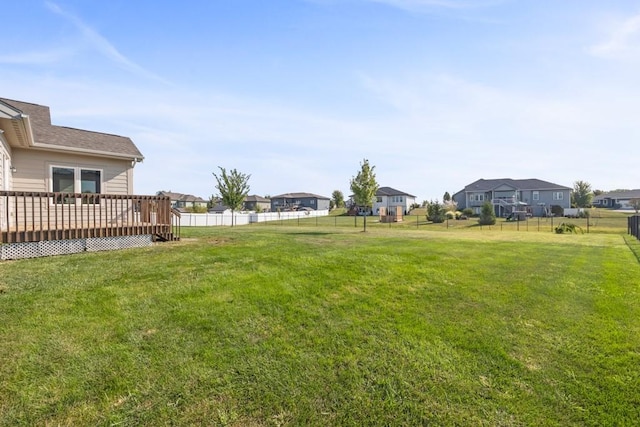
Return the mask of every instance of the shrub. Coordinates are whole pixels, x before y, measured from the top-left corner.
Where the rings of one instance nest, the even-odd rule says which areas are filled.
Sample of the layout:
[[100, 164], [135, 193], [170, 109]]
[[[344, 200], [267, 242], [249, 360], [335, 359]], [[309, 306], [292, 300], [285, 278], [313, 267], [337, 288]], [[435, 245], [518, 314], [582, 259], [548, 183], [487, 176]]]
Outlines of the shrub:
[[494, 209], [491, 203], [486, 202], [482, 205], [481, 212], [479, 218], [479, 225], [494, 225], [496, 222], [496, 217]]
[[443, 223], [446, 218], [446, 212], [443, 205], [436, 201], [434, 202], [429, 202], [427, 206], [427, 212], [426, 219], [434, 223]]
[[470, 217], [474, 215], [473, 209], [469, 208], [466, 208], [462, 210], [462, 214], [468, 217]]
[[557, 234], [572, 233], [576, 234], [578, 233], [583, 234], [584, 232], [582, 228], [577, 225], [570, 223], [561, 223], [559, 226], [555, 227], [555, 231]]
[[205, 206], [192, 206], [184, 208], [186, 209], [184, 210], [189, 213], [207, 213], [207, 207]]

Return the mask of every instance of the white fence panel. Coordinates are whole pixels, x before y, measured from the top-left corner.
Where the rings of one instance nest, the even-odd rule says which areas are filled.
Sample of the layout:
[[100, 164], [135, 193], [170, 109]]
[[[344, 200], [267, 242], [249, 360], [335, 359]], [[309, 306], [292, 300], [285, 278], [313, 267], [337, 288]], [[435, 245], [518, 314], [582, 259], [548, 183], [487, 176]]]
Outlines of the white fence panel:
[[[254, 223], [273, 221], [281, 221], [324, 216], [329, 214], [329, 210], [319, 210], [317, 211], [272, 212], [261, 213], [247, 212], [237, 213], [233, 215], [233, 221], [234, 225], [246, 225]], [[197, 227], [206, 226], [232, 226], [232, 215], [229, 213], [220, 214], [202, 213], [181, 213], [180, 222], [180, 226], [193, 226]]]

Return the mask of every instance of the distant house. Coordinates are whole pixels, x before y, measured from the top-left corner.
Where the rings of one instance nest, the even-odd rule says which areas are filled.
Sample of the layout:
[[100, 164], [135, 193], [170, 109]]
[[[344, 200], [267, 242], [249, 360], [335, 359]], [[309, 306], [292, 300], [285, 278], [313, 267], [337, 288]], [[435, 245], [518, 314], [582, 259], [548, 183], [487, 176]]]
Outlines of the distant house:
[[274, 211], [298, 210], [306, 208], [306, 209], [321, 210], [329, 210], [330, 198], [310, 193], [287, 193], [271, 197], [271, 211], [276, 212]]
[[380, 211], [380, 208], [385, 208], [385, 211], [393, 215], [399, 207], [403, 214], [408, 214], [412, 205], [416, 203], [416, 196], [390, 187], [379, 187], [376, 193], [376, 200], [373, 206], [373, 213], [377, 215]]
[[230, 208], [222, 203], [221, 201], [218, 201], [214, 206], [208, 209], [208, 213], [223, 214], [228, 214], [232, 212]]
[[542, 216], [549, 215], [553, 206], [558, 206], [563, 209], [571, 207], [571, 194], [572, 188], [536, 179], [480, 179], [470, 184], [452, 196], [459, 210], [470, 208], [478, 215], [483, 204], [488, 201], [493, 205], [497, 216], [505, 217], [516, 211], [525, 212], [534, 216]]
[[207, 201], [199, 197], [188, 194], [177, 193], [169, 191], [160, 191], [156, 194], [160, 196], [165, 196], [170, 198], [172, 208], [184, 210], [184, 209], [203, 208], [207, 208]]
[[249, 195], [245, 198], [244, 205], [245, 210], [253, 211], [260, 210], [265, 211], [269, 211], [271, 207], [271, 200], [257, 195]]
[[634, 199], [640, 199], [640, 189], [635, 189], [633, 190], [628, 190], [608, 192], [595, 196], [592, 202], [593, 206], [600, 207], [622, 209], [633, 209], [630, 203]]

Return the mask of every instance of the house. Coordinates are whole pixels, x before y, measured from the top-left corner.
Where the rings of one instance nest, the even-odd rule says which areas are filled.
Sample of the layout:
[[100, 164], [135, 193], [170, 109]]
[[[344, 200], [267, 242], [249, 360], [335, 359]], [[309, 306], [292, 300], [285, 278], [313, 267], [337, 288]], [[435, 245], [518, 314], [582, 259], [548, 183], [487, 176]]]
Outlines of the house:
[[232, 213], [231, 209], [220, 201], [213, 206], [208, 209], [208, 213], [223, 214], [228, 214]]
[[374, 214], [379, 214], [382, 207], [389, 215], [395, 215], [397, 209], [400, 208], [402, 214], [408, 214], [411, 208], [416, 202], [416, 196], [410, 194], [390, 187], [379, 187], [376, 193], [376, 200], [373, 205], [372, 209]]
[[316, 210], [329, 210], [330, 198], [310, 193], [299, 192], [297, 193], [287, 193], [271, 197], [271, 211], [276, 212], [276, 211], [297, 210], [304, 208]]
[[530, 215], [537, 216], [551, 215], [552, 206], [558, 206], [563, 209], [571, 207], [571, 194], [572, 188], [536, 179], [516, 179], [505, 178], [501, 179], [480, 179], [470, 184], [452, 196], [459, 210], [470, 208], [478, 215], [484, 202], [490, 202], [494, 207], [497, 216], [505, 217], [514, 212], [525, 212]]
[[257, 211], [259, 210], [264, 212], [270, 210], [271, 206], [271, 199], [267, 198], [256, 195], [249, 195], [245, 198], [244, 205], [244, 209], [250, 211]]
[[593, 198], [592, 205], [598, 207], [621, 209], [633, 209], [630, 202], [635, 199], [640, 199], [640, 189], [635, 189], [633, 190], [622, 190], [609, 192], [598, 195]]
[[[155, 196], [133, 196], [133, 173], [135, 165], [144, 157], [130, 138], [104, 133], [52, 125], [49, 107], [0, 97], [0, 241], [4, 260], [20, 251], [28, 256], [34, 252], [28, 245], [14, 245], [38, 242], [59, 242], [49, 245], [48, 254], [60, 253], [56, 247], [63, 251], [73, 251], [69, 245], [83, 246], [81, 250], [87, 250], [87, 239], [103, 239], [89, 241], [91, 245], [102, 245], [108, 237], [112, 246], [124, 247], [135, 240], [145, 241], [157, 238], [172, 239], [172, 214], [168, 198]], [[4, 256], [8, 250], [15, 253]], [[127, 237], [127, 242], [117, 240]]]
[[189, 210], [198, 209], [207, 209], [207, 201], [201, 198], [193, 195], [187, 194], [177, 193], [169, 191], [160, 191], [156, 193], [159, 196], [165, 196], [170, 198], [171, 202], [171, 207], [175, 209]]

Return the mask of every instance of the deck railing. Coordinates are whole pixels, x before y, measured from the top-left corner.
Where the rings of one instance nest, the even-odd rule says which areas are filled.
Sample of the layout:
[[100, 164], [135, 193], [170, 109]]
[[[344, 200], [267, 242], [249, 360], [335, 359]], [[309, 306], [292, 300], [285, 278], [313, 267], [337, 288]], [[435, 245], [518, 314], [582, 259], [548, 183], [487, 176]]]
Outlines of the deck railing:
[[125, 195], [78, 193], [0, 191], [0, 243], [14, 243], [87, 238], [141, 235], [149, 234], [160, 240], [173, 240], [179, 237], [179, 213], [171, 208], [170, 198], [163, 196]]

